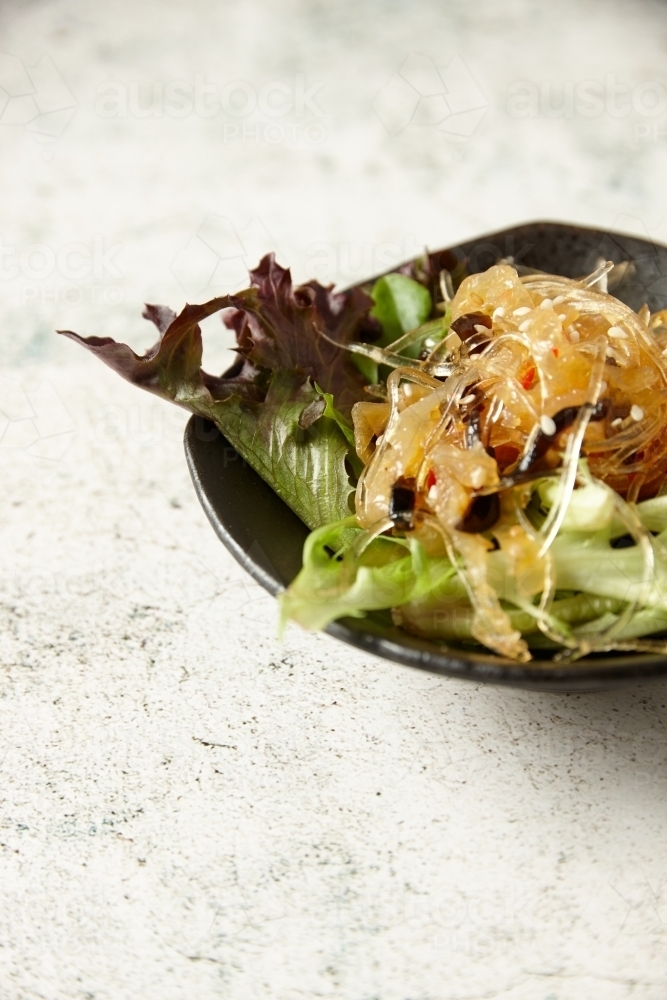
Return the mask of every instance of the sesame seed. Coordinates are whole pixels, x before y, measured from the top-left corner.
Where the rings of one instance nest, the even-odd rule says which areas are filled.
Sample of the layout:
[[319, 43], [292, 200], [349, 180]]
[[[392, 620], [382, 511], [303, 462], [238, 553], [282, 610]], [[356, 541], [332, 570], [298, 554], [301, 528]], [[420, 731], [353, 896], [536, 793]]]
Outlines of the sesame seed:
[[557, 314], [558, 318], [562, 321], [565, 319], [567, 314], [562, 312]]
[[627, 339], [628, 335], [623, 329], [617, 326], [611, 326], [608, 331], [608, 335], [613, 338], [618, 339]]
[[376, 442], [376, 447], [380, 447], [384, 439], [384, 434], [382, 434], [377, 437]]
[[600, 393], [602, 394], [607, 391], [609, 385], [605, 382], [607, 381], [602, 381], [600, 385]]
[[519, 307], [513, 311], [513, 316], [523, 316], [529, 313], [532, 310], [528, 307]]
[[489, 334], [489, 328], [482, 324], [474, 324], [474, 328], [477, 333], [484, 334]]
[[505, 308], [501, 306], [495, 309], [492, 315], [492, 319], [501, 318], [505, 316]]
[[540, 304], [540, 308], [543, 309], [547, 309], [552, 307], [553, 303], [551, 299], [549, 298], [544, 298]]
[[644, 416], [644, 412], [642, 408], [635, 404], [631, 407], [630, 416], [633, 421], [638, 422], [642, 420]]
[[557, 295], [553, 300], [553, 305], [556, 306], [562, 304], [565, 300], [565, 296], [563, 295]]
[[410, 397], [413, 393], [413, 387], [411, 384], [407, 383], [402, 387], [403, 389], [404, 394], [406, 397]]
[[427, 495], [427, 499], [430, 501], [434, 501], [437, 496], [437, 489], [436, 485], [432, 485], [429, 489]]
[[611, 425], [612, 427], [616, 427], [620, 426], [623, 422], [623, 418], [619, 417], [618, 417], [613, 420], [612, 419]]
[[606, 351], [606, 356], [609, 357], [614, 357], [614, 350], [609, 346], [607, 346]]
[[578, 330], [571, 326], [568, 331], [569, 333], [570, 339], [573, 344], [576, 344], [580, 342], [580, 334]]
[[532, 319], [526, 319], [520, 324], [518, 328], [520, 332], [525, 332], [529, 329], [532, 324]]
[[543, 414], [540, 418], [540, 427], [543, 433], [548, 437], [552, 437], [556, 434], [557, 428], [555, 422], [550, 416]]
[[476, 397], [474, 393], [467, 395], [459, 400], [460, 405], [466, 405], [474, 401]]

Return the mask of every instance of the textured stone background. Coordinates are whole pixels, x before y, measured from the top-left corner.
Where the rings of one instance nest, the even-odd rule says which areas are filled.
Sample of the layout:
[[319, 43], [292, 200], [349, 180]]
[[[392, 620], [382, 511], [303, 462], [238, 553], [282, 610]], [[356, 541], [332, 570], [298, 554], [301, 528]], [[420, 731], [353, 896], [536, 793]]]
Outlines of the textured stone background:
[[[152, 337], [139, 315], [143, 300], [180, 304], [242, 283], [244, 267], [272, 246], [300, 278], [355, 279], [415, 253], [521, 221], [548, 217], [666, 237], [665, 4], [643, 0], [550, 3], [288, 2], [6, 2], [0, 12], [1, 365], [0, 392], [0, 995], [3, 1000], [312, 1000], [626, 1000], [663, 1000], [667, 989], [666, 692], [646, 686], [615, 694], [557, 697], [478, 687], [419, 674], [294, 629], [275, 641], [276, 605], [241, 572], [215, 539], [193, 495], [180, 445], [186, 415], [127, 386], [52, 329], [121, 336], [144, 349]], [[211, 368], [225, 364], [227, 339], [211, 321], [205, 350]], [[210, 90], [189, 109], [166, 95], [194, 93], [198, 73]], [[532, 113], [521, 118], [512, 100], [534, 87]], [[587, 80], [602, 94], [602, 107], [582, 103]]]

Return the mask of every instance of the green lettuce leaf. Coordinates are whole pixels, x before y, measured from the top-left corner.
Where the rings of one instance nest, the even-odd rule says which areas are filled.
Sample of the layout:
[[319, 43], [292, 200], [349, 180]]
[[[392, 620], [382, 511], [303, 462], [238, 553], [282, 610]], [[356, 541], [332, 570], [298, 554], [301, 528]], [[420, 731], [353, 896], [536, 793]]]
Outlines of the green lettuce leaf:
[[[397, 623], [408, 622], [410, 631], [425, 638], [443, 640], [472, 641], [473, 609], [462, 592], [458, 599], [445, 603], [437, 595], [428, 594], [421, 600], [410, 602], [398, 610], [395, 616]], [[601, 616], [614, 613], [622, 608], [623, 602], [616, 599], [584, 594], [576, 594], [553, 602], [549, 618], [563, 634], [577, 631], [570, 627], [598, 620]], [[535, 638], [543, 646], [543, 637], [538, 624], [537, 614], [504, 600], [503, 604], [513, 628], [518, 630], [527, 640], [529, 646], [533, 646]]]
[[305, 543], [302, 570], [281, 598], [282, 621], [294, 620], [306, 628], [316, 630], [324, 628], [332, 621], [342, 616], [362, 617], [367, 611], [390, 608], [435, 592], [441, 595], [456, 571], [448, 559], [427, 557], [419, 541], [388, 537], [377, 538], [358, 558], [354, 553], [353, 542], [361, 533], [353, 516], [312, 532]]
[[325, 392], [316, 384], [315, 388], [322, 398], [325, 404], [322, 413], [322, 418], [329, 418], [335, 422], [348, 443], [348, 452], [347, 459], [356, 480], [359, 476], [363, 468], [363, 463], [359, 458], [356, 452], [353, 424], [336, 409], [334, 402], [333, 395]]
[[[432, 307], [432, 299], [429, 290], [422, 284], [402, 274], [395, 273], [383, 276], [374, 283], [371, 294], [375, 304], [370, 314], [382, 325], [383, 335], [379, 343], [384, 346], [394, 341], [406, 333], [423, 325], [431, 315]], [[402, 352], [409, 357], [418, 357], [420, 344], [418, 343]]]
[[278, 370], [273, 374], [265, 400], [261, 403], [249, 406], [234, 398], [213, 405], [210, 416], [241, 455], [272, 487], [309, 527], [314, 528], [350, 515], [350, 495], [354, 489], [345, 466], [350, 447], [338, 423], [321, 409], [322, 397], [315, 387], [289, 372]]

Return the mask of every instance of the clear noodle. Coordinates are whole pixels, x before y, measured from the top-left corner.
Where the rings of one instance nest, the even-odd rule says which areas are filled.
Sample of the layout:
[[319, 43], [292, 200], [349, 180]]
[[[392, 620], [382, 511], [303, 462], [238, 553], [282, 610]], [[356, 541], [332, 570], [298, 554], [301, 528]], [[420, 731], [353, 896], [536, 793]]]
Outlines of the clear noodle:
[[[464, 280], [454, 295], [448, 275], [439, 277], [442, 296], [452, 320], [482, 312], [492, 323], [478, 332], [473, 315], [450, 350], [447, 339], [448, 318], [430, 322], [429, 354], [416, 361], [399, 353], [425, 336], [424, 327], [407, 333], [385, 349], [357, 343], [346, 347], [394, 369], [387, 379], [388, 422], [359, 481], [355, 500], [359, 525], [373, 535], [397, 528], [391, 516], [392, 490], [399, 481], [416, 496], [411, 530], [430, 552], [447, 554], [460, 574], [474, 612], [474, 636], [496, 652], [523, 660], [530, 655], [524, 641], [513, 630], [485, 571], [492, 544], [535, 551], [543, 581], [534, 601], [518, 597], [545, 636], [562, 648], [561, 658], [569, 661], [602, 649], [663, 649], [658, 641], [622, 637], [646, 604], [655, 570], [655, 544], [633, 509], [637, 500], [667, 493], [667, 361], [648, 324], [652, 320], [647, 308], [638, 314], [604, 290], [614, 276], [614, 265], [605, 261], [588, 277], [577, 280], [539, 273], [518, 274], [506, 262]], [[550, 549], [563, 526], [574, 489], [587, 483], [599, 483], [612, 495], [616, 513], [643, 555], [641, 582], [615, 619], [579, 635], [550, 612], [559, 586]], [[536, 525], [521, 482], [557, 476], [556, 496], [541, 524]], [[423, 388], [413, 403], [401, 386], [405, 380]]]

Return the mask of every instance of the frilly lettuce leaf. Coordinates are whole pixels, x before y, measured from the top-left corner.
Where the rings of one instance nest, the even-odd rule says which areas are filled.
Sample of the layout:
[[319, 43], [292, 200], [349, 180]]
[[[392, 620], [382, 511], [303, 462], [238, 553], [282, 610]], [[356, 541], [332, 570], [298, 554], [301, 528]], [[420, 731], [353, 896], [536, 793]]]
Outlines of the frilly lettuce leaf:
[[[273, 256], [268, 254], [250, 274], [251, 286], [238, 293], [217, 297], [201, 305], [186, 305], [178, 316], [168, 307], [147, 305], [143, 315], [157, 326], [160, 336], [155, 345], [143, 356], [110, 338], [82, 337], [70, 331], [58, 331], [81, 344], [127, 380], [214, 422], [238, 451], [311, 528], [348, 516], [351, 485], [345, 463], [352, 455], [348, 419], [351, 406], [363, 396], [364, 378], [348, 357], [331, 340], [344, 344], [354, 340], [373, 302], [361, 291], [337, 292], [313, 282], [294, 288], [289, 271], [277, 264]], [[236, 331], [239, 362], [224, 376], [211, 375], [202, 370], [202, 336], [199, 324], [208, 316], [223, 310], [225, 323]]]
[[358, 331], [372, 304], [370, 298], [358, 289], [338, 293], [313, 281], [295, 288], [292, 284], [290, 270], [280, 267], [271, 254], [264, 257], [256, 269], [250, 272], [251, 287], [242, 292], [225, 297], [235, 310], [225, 316], [225, 323], [237, 333], [237, 350], [251, 371], [297, 370], [318, 383], [324, 391], [333, 395], [339, 410], [348, 417], [353, 404], [363, 396], [364, 379], [350, 360], [351, 356], [317, 333], [321, 332], [339, 343], [346, 344], [356, 339]]
[[441, 593], [443, 586], [455, 576], [455, 569], [447, 558], [428, 558], [418, 541], [389, 537], [378, 538], [358, 557], [354, 556], [353, 540], [361, 533], [353, 516], [332, 524], [326, 525], [310, 534], [304, 546], [303, 568], [281, 598], [282, 621], [294, 620], [306, 628], [316, 630], [324, 628], [332, 621], [342, 616], [362, 617], [367, 611], [390, 608], [432, 593]]

